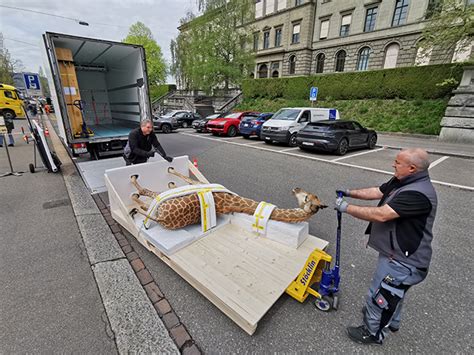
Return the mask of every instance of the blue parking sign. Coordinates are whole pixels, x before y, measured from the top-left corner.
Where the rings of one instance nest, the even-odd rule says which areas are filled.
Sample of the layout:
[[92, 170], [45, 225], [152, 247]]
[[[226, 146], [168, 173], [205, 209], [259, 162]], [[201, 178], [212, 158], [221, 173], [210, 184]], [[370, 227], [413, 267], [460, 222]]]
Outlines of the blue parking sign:
[[25, 73], [24, 75], [24, 79], [26, 86], [27, 90], [41, 90], [40, 88], [40, 84], [39, 75], [30, 73]]
[[311, 101], [315, 101], [317, 100], [318, 88], [319, 87], [311, 87], [310, 92], [310, 99]]

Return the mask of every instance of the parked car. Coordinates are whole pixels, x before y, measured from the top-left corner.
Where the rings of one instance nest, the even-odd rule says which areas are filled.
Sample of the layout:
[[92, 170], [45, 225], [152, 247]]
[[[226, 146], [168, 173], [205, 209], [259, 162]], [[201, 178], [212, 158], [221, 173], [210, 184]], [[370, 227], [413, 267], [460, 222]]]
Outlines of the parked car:
[[153, 116], [154, 129], [156, 130], [160, 130], [164, 133], [169, 133], [173, 130], [178, 128], [179, 126], [177, 119], [177, 118], [172, 115], [166, 114], [165, 115], [158, 117], [157, 116]]
[[377, 140], [377, 135], [375, 131], [370, 129], [365, 128], [355, 121], [343, 120], [324, 120], [322, 121], [309, 123], [306, 127], [299, 131], [297, 138], [297, 145], [303, 150], [317, 149], [319, 150], [332, 151], [340, 155], [344, 155], [350, 149], [366, 147], [372, 149], [376, 146]]
[[236, 136], [239, 132], [239, 127], [241, 120], [244, 116], [251, 116], [256, 118], [260, 114], [257, 112], [236, 112], [225, 115], [224, 117], [211, 120], [207, 123], [207, 127], [208, 131], [215, 135], [226, 135], [230, 137]]
[[201, 115], [198, 113], [193, 113], [190, 111], [182, 111], [178, 113], [175, 116], [179, 125], [180, 126], [184, 128], [191, 127], [193, 122], [198, 119], [202, 119]]
[[248, 116], [244, 116], [241, 121], [239, 128], [240, 134], [246, 139], [255, 134], [261, 140], [261, 130], [262, 124], [272, 117], [274, 113], [262, 113], [256, 117], [252, 116], [254, 115]]
[[261, 135], [263, 140], [267, 143], [277, 142], [286, 144], [293, 147], [297, 145], [296, 138], [298, 131], [304, 127], [310, 122], [314, 122], [327, 119], [339, 119], [339, 112], [335, 109], [302, 107], [304, 108], [283, 108], [278, 111], [267, 121], [262, 126], [262, 131]]
[[220, 117], [220, 114], [213, 114], [208, 116], [207, 116], [204, 118], [198, 119], [193, 121], [192, 125], [194, 129], [198, 132], [206, 133], [208, 132], [207, 127], [208, 120], [209, 121]]

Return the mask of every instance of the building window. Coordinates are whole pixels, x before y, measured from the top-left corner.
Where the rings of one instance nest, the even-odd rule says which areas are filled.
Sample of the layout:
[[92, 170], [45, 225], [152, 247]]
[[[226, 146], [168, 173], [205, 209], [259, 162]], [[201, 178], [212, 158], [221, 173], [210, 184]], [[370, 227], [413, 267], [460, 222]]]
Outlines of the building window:
[[316, 73], [323, 73], [324, 69], [325, 55], [324, 53], [319, 53], [316, 60]]
[[320, 31], [320, 39], [324, 39], [328, 37], [329, 25], [329, 20], [325, 20], [321, 22]]
[[340, 50], [336, 55], [336, 62], [335, 71], [338, 72], [343, 72], [344, 70], [345, 63], [346, 57], [346, 53], [344, 50]]
[[255, 0], [255, 17], [258, 18], [263, 16], [263, 1], [261, 0]]
[[279, 73], [278, 70], [274, 70], [272, 73], [272, 78], [278, 78], [279, 77]]
[[266, 64], [261, 64], [259, 68], [258, 75], [259, 78], [267, 78], [268, 76], [268, 68]]
[[256, 51], [258, 50], [259, 40], [259, 35], [258, 33], [254, 33], [253, 42], [253, 50]]
[[271, 77], [276, 78], [280, 77], [279, 76], [279, 66], [280, 66], [279, 62], [272, 62], [271, 67], [271, 73], [272, 71]]
[[296, 56], [292, 55], [289, 59], [289, 73], [290, 75], [295, 74], [296, 70]]
[[369, 32], [374, 30], [375, 29], [376, 19], [378, 8], [376, 7], [372, 7], [374, 8], [367, 9], [365, 22], [364, 31], [365, 32]]
[[292, 44], [294, 44], [299, 43], [300, 39], [300, 24], [295, 24], [293, 27], [292, 40]]
[[400, 46], [396, 43], [392, 43], [386, 47], [385, 54], [384, 66], [382, 67], [385, 69], [394, 68], [396, 67], [399, 50]]
[[370, 48], [368, 47], [364, 47], [359, 51], [357, 65], [357, 70], [362, 71], [364, 71], [368, 69], [368, 66], [370, 54]]
[[286, 8], [287, 2], [286, 0], [278, 0], [277, 3], [277, 8], [276, 10], [278, 11]]
[[302, 4], [303, 2], [303, 0], [295, 0], [295, 6], [298, 6]]
[[344, 37], [349, 35], [350, 26], [351, 22], [351, 14], [347, 15], [342, 16], [341, 26], [340, 31], [340, 37]]
[[426, 19], [428, 19], [441, 12], [443, 3], [443, 0], [429, 0], [428, 5], [425, 16]]
[[264, 49], [268, 49], [269, 48], [270, 38], [270, 33], [271, 32], [268, 31], [264, 32], [263, 43], [263, 47]]
[[275, 47], [279, 47], [281, 46], [282, 32], [282, 28], [278, 28], [276, 29], [275, 30]]
[[396, 0], [396, 4], [393, 18], [392, 23], [392, 27], [402, 25], [406, 23], [407, 13], [408, 12], [409, 0]]

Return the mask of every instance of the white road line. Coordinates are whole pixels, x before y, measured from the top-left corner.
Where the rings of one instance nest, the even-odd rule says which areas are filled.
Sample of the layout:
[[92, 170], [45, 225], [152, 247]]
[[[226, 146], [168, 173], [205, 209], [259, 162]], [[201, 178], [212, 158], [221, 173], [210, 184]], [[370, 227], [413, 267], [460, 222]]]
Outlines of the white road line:
[[[251, 146], [244, 144], [233, 142], [227, 142], [222, 140], [199, 136], [197, 136], [198, 138], [207, 139], [215, 141], [219, 141], [224, 143], [247, 147], [249, 148], [272, 152], [290, 156], [293, 156], [306, 159], [328, 163], [362, 170], [380, 173], [388, 175], [393, 175], [393, 172], [367, 167], [346, 163], [338, 161], [333, 161], [328, 159], [324, 159], [310, 156], [288, 152], [284, 152], [263, 147]], [[432, 180], [432, 182], [441, 185], [449, 187], [453, 187], [470, 191], [474, 191], [474, 187], [444, 182], [436, 180]], [[184, 135], [195, 136], [190, 134], [184, 133], [179, 133]]]
[[449, 156], [444, 156], [431, 163], [428, 169], [429, 170], [449, 158]]
[[333, 162], [339, 161], [345, 159], [354, 157], [371, 153], [374, 153], [386, 149], [384, 148], [378, 148], [380, 149], [376, 149], [362, 152], [350, 155], [345, 156], [331, 160]]
[[281, 150], [281, 152], [285, 152], [293, 150], [300, 149], [297, 147], [293, 147], [295, 148], [292, 148]]
[[265, 144], [264, 142], [260, 141], [256, 142], [248, 143], [245, 144], [249, 146], [254, 145], [261, 144], [261, 145]]

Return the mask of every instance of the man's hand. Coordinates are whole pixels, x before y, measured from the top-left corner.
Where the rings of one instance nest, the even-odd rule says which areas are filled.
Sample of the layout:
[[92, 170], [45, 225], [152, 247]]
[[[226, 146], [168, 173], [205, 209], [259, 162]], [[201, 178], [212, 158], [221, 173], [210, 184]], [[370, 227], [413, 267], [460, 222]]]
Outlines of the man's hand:
[[350, 197], [350, 190], [348, 189], [337, 189], [336, 192], [337, 196], [339, 196], [339, 194], [342, 194], [343, 197]]
[[171, 163], [173, 160], [173, 158], [169, 156], [164, 156], [164, 159]]
[[342, 213], [346, 213], [349, 204], [343, 199], [345, 198], [340, 197], [336, 199], [335, 208], [338, 211]]
[[148, 156], [149, 158], [154, 157], [155, 153], [155, 152], [156, 151], [152, 150], [148, 152]]

